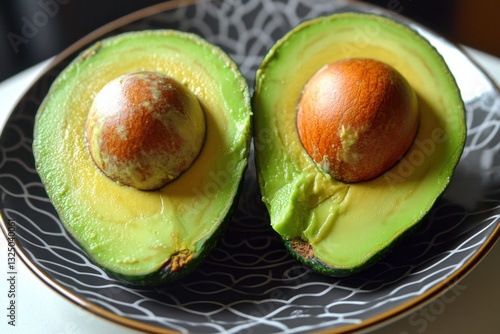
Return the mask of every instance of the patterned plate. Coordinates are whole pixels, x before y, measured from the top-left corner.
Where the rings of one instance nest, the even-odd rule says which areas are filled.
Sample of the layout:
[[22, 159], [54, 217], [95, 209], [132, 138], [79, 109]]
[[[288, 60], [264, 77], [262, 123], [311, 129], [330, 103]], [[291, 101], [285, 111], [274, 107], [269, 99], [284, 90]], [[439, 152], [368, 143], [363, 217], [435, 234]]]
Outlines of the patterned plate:
[[[0, 139], [0, 205], [3, 231], [7, 232], [9, 224], [15, 224], [18, 254], [35, 273], [50, 286], [75, 303], [96, 314], [121, 324], [145, 331], [157, 332], [236, 333], [298, 333], [327, 330], [334, 332], [345, 332], [368, 328], [409, 311], [442, 293], [466, 274], [493, 245], [499, 235], [500, 199], [500, 94], [490, 81], [459, 49], [423, 28], [394, 14], [375, 7], [340, 1], [317, 1], [222, 0], [208, 3], [189, 3], [172, 1], [139, 12], [104, 27], [64, 52], [30, 89], [13, 111]], [[451, 185], [417, 230], [379, 263], [365, 272], [346, 278], [323, 277], [302, 266], [287, 253], [276, 235], [270, 228], [267, 213], [260, 200], [253, 165], [247, 172], [244, 187], [232, 225], [206, 262], [196, 271], [180, 282], [156, 288], [139, 288], [125, 285], [113, 279], [92, 263], [63, 229], [35, 171], [31, 147], [34, 115], [54, 78], [82, 48], [98, 39], [125, 31], [160, 28], [170, 28], [197, 33], [226, 50], [238, 64], [252, 87], [255, 72], [264, 54], [274, 42], [302, 20], [341, 11], [377, 12], [401, 20], [417, 29], [433, 43], [445, 57], [457, 79], [466, 102], [469, 132], [465, 150]], [[359, 30], [360, 38], [369, 33]]]

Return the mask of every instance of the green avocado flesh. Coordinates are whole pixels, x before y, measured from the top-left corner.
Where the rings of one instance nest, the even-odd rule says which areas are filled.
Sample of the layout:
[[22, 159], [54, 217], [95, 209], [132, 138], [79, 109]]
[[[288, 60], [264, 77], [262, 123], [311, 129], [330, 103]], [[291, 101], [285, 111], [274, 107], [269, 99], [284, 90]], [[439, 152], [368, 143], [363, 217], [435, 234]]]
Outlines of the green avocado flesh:
[[[415, 31], [388, 18], [369, 14], [344, 13], [316, 19], [302, 23], [275, 44], [266, 56], [257, 72], [255, 91], [252, 102], [254, 114], [254, 131], [258, 177], [263, 199], [269, 211], [272, 226], [283, 239], [289, 250], [300, 260], [322, 273], [334, 276], [345, 276], [366, 268], [377, 260], [403, 236], [419, 223], [446, 188], [462, 153], [465, 142], [466, 128], [464, 107], [459, 90], [443, 59], [431, 45]], [[389, 170], [372, 180], [356, 183], [343, 183], [332, 178], [315, 163], [302, 146], [296, 126], [297, 108], [302, 89], [310, 77], [326, 64], [345, 58], [371, 58], [391, 65], [405, 77], [417, 94], [420, 116], [420, 125], [414, 142], [406, 154]]]
[[[195, 35], [168, 30], [127, 33], [105, 39], [83, 52], [57, 77], [37, 114], [35, 126], [33, 147], [37, 170], [49, 196], [65, 227], [91, 258], [104, 269], [127, 282], [146, 285], [159, 284], [178, 278], [193, 270], [214, 244], [226, 224], [235, 203], [248, 161], [251, 136], [251, 119], [250, 96], [247, 84], [236, 65], [223, 51]], [[206, 124], [205, 140], [199, 156], [187, 170], [176, 179], [158, 191], [143, 191], [111, 181], [94, 163], [89, 153], [85, 136], [85, 122], [94, 97], [105, 84], [123, 74], [139, 71], [153, 71], [169, 76], [186, 86], [197, 98], [203, 110]]]

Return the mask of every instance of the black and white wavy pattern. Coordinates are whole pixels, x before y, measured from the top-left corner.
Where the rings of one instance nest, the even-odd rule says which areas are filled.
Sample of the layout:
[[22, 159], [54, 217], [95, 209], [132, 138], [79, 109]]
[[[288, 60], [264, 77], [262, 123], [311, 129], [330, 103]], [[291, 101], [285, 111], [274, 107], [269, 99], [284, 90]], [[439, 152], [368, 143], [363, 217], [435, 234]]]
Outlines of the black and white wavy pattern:
[[[369, 319], [390, 313], [394, 308], [409, 305], [414, 298], [427, 293], [438, 285], [449, 284], [487, 241], [491, 243], [499, 224], [500, 210], [500, 95], [493, 88], [467, 104], [469, 134], [466, 148], [451, 185], [417, 230], [382, 261], [364, 272], [348, 278], [331, 278], [318, 275], [296, 262], [285, 250], [278, 237], [270, 228], [266, 210], [260, 200], [254, 167], [250, 165], [234, 219], [229, 229], [205, 263], [195, 272], [179, 282], [157, 288], [139, 288], [125, 285], [112, 278], [92, 263], [64, 230], [36, 174], [31, 148], [34, 115], [54, 78], [71, 59], [67, 59], [45, 74], [29, 91], [19, 103], [8, 122], [0, 140], [0, 207], [5, 222], [15, 220], [19, 248], [29, 262], [49, 280], [81, 302], [97, 306], [122, 318], [164, 329], [188, 333], [298, 333], [324, 329], [339, 329], [348, 325], [361, 325]], [[230, 0], [189, 6], [145, 18], [115, 30], [111, 34], [132, 30], [170, 28], [197, 33], [226, 50], [238, 64], [252, 87], [255, 72], [264, 54], [277, 39], [302, 20], [343, 9], [344, 3], [332, 1], [300, 1]]]

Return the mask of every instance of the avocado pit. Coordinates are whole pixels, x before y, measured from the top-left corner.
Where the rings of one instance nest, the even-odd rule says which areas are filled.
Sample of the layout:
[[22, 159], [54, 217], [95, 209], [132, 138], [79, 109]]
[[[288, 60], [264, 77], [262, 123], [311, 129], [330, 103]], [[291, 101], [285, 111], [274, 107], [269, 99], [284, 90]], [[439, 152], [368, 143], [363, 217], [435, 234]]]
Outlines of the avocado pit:
[[110, 81], [98, 92], [90, 108], [86, 123], [85, 130], [90, 155], [101, 171], [110, 178], [123, 184], [142, 190], [153, 190], [161, 188], [176, 178], [192, 164], [201, 150], [205, 136], [205, 121], [203, 111], [196, 97], [187, 88], [177, 81], [160, 73], [143, 71], [125, 74]]
[[387, 64], [373, 59], [356, 58], [342, 60], [326, 65], [315, 73], [305, 85], [299, 102], [297, 116], [297, 129], [303, 146], [312, 159], [334, 178], [344, 182], [358, 182], [372, 179], [382, 174], [397, 162], [406, 152], [413, 142], [418, 128], [419, 120], [417, 97], [411, 86], [399, 72]]

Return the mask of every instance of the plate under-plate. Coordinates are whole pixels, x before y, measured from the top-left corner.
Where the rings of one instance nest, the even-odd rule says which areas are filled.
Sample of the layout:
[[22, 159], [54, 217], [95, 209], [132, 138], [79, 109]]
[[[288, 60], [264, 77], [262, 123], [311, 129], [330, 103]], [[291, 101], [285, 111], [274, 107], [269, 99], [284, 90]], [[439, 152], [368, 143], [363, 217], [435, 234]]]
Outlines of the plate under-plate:
[[[24, 261], [43, 281], [69, 299], [96, 314], [126, 326], [151, 332], [236, 333], [298, 333], [316, 331], [345, 332], [368, 328], [409, 311], [443, 292], [465, 275], [494, 244], [499, 235], [500, 191], [500, 131], [500, 92], [472, 61], [455, 46], [415, 23], [376, 7], [341, 1], [313, 1], [219, 0], [199, 3], [172, 1], [144, 10], [107, 25], [62, 53], [21, 99], [8, 120], [0, 138], [0, 204], [2, 227], [6, 233], [10, 221], [16, 224], [17, 252]], [[90, 261], [63, 228], [36, 173], [31, 149], [34, 116], [53, 79], [82, 49], [99, 39], [126, 31], [167, 28], [197, 33], [225, 50], [238, 64], [252, 88], [255, 71], [266, 52], [275, 41], [303, 20], [342, 11], [374, 12], [400, 20], [418, 30], [443, 54], [459, 84], [467, 109], [468, 138], [464, 152], [450, 186], [417, 230], [379, 263], [366, 271], [347, 278], [332, 278], [319, 275], [296, 262], [287, 252], [276, 234], [271, 230], [266, 210], [260, 199], [253, 162], [249, 167], [237, 210], [230, 228], [206, 261], [199, 269], [181, 281], [160, 287], [140, 288], [125, 285], [110, 277]]]

